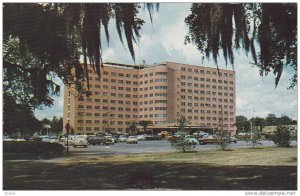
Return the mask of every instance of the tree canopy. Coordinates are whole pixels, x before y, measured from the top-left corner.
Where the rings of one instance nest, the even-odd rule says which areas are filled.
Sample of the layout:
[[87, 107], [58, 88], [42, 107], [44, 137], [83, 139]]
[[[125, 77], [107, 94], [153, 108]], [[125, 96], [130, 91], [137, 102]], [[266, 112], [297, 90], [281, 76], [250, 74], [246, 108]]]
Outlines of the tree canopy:
[[140, 120], [138, 123], [138, 125], [142, 127], [144, 132], [146, 132], [148, 127], [154, 124], [153, 123], [151, 120]]
[[6, 134], [15, 134], [19, 131], [22, 135], [27, 134], [31, 134], [38, 130], [42, 129], [42, 125], [39, 120], [34, 117], [34, 113], [28, 105], [20, 104], [16, 104], [14, 98], [5, 94], [4, 93], [3, 100], [3, 132]]
[[[83, 94], [89, 95], [89, 89], [85, 89], [82, 84], [85, 80], [89, 84], [87, 66], [90, 65], [99, 76], [102, 63], [102, 47], [103, 41], [100, 36], [104, 31], [108, 44], [110, 40], [108, 28], [108, 23], [111, 19], [115, 19], [116, 30], [122, 43], [126, 40], [133, 61], [135, 57], [133, 43], [138, 41], [144, 21], [136, 16], [142, 8], [147, 9], [152, 22], [152, 14], [156, 7], [157, 11], [160, 4], [146, 3], [18, 3], [3, 3], [3, 71], [4, 93], [15, 99], [16, 103], [27, 104], [31, 107], [36, 107], [42, 104], [49, 106], [53, 104], [53, 100], [50, 95], [59, 93], [60, 89], [59, 85], [55, 83], [54, 78], [59, 77], [65, 85], [75, 85], [77, 90]], [[190, 29], [186, 39], [186, 43], [192, 42], [197, 45], [198, 49], [208, 57], [212, 54], [216, 63], [221, 48], [226, 63], [234, 64], [234, 49], [243, 49], [252, 56], [253, 64], [259, 67], [261, 75], [265, 75], [272, 71], [276, 77], [274, 85], [278, 85], [284, 66], [294, 67], [295, 73], [291, 81], [291, 88], [297, 84], [297, 8], [296, 3], [278, 4], [252, 3], [223, 4], [193, 3], [191, 9], [191, 14], [184, 19]], [[82, 56], [84, 66], [79, 62]]]
[[[60, 90], [58, 85], [53, 82], [53, 78], [57, 76], [67, 85], [74, 84], [79, 92], [86, 93], [87, 89], [83, 89], [82, 83], [88, 76], [87, 66], [90, 65], [99, 76], [102, 63], [101, 57], [102, 53], [101, 48], [102, 41], [100, 37], [103, 27], [107, 40], [109, 44], [109, 38], [108, 23], [110, 19], [114, 18], [116, 22], [116, 28], [122, 43], [124, 35], [127, 42], [127, 46], [134, 61], [135, 57], [133, 46], [133, 42], [137, 42], [140, 36], [139, 32], [144, 22], [143, 20], [137, 17], [137, 14], [143, 7], [149, 11], [151, 20], [155, 5], [158, 10], [158, 4], [145, 3], [144, 5], [137, 3], [26, 3], [3, 3], [3, 35], [4, 49], [3, 62], [4, 72], [5, 92], [14, 97], [17, 102], [25, 103], [33, 107], [43, 104], [48, 105], [53, 104], [53, 100], [48, 96], [50, 92], [57, 94]], [[83, 55], [84, 69], [80, 63], [81, 56]], [[16, 87], [16, 82], [22, 83], [20, 87]]]
[[235, 4], [225, 3], [193, 3], [191, 9], [191, 14], [186, 17], [185, 21], [189, 28], [189, 32], [185, 39], [185, 43], [194, 43], [200, 52], [208, 57], [212, 56], [217, 65], [220, 50], [222, 50], [223, 56], [227, 66], [228, 62], [233, 66], [234, 64], [234, 49], [238, 50], [241, 48], [245, 50], [247, 55], [250, 53], [253, 60], [253, 64], [259, 67], [261, 76], [266, 75], [271, 71], [275, 76], [275, 87], [279, 82], [284, 66], [290, 66], [295, 70], [294, 75], [291, 79], [290, 88], [293, 88], [297, 82], [297, 3], [239, 3]]
[[242, 132], [241, 131], [245, 132], [249, 132], [251, 129], [251, 122], [254, 127], [260, 126], [261, 128], [267, 126], [277, 126], [290, 125], [294, 125], [298, 124], [296, 120], [293, 120], [285, 114], [281, 114], [281, 116], [279, 117], [272, 113], [269, 113], [265, 118], [259, 117], [254, 117], [248, 120], [247, 117], [240, 115], [236, 116], [236, 125], [238, 132]]

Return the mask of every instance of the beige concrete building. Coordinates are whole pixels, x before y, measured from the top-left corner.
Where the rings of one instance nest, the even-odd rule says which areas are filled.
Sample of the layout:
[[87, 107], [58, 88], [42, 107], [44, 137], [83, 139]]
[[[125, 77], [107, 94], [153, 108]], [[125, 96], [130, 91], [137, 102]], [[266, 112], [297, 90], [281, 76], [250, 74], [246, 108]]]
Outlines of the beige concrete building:
[[154, 124], [153, 128], [159, 129], [174, 125], [180, 115], [184, 115], [189, 121], [190, 125], [200, 129], [204, 127], [214, 129], [220, 128], [220, 125], [223, 124], [224, 129], [235, 133], [236, 106], [235, 97], [235, 71], [220, 69], [220, 76], [218, 76], [216, 68], [205, 67], [169, 62], [164, 62], [148, 66], [140, 66], [110, 63], [104, 64], [101, 75], [101, 80], [91, 69], [89, 77], [91, 96], [81, 98], [71, 89], [65, 86], [64, 95], [64, 125], [69, 120], [71, 125], [76, 133], [96, 133], [103, 132], [108, 129], [113, 132], [125, 132], [132, 121], [147, 120], [151, 120]]

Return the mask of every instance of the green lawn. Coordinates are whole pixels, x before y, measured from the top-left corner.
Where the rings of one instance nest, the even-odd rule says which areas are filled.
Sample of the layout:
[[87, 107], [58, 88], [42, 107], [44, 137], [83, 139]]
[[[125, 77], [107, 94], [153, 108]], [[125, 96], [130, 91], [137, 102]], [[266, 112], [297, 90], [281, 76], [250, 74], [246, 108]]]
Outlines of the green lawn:
[[48, 160], [15, 160], [12, 158], [4, 158], [3, 172], [4, 180], [4, 190], [105, 190], [144, 189], [169, 189], [192, 190], [297, 190], [297, 147], [283, 148], [264, 147], [259, 149], [236, 149], [232, 151], [209, 150], [192, 153], [162, 153], [138, 155], [106, 157], [88, 156], [72, 156], [64, 158]]

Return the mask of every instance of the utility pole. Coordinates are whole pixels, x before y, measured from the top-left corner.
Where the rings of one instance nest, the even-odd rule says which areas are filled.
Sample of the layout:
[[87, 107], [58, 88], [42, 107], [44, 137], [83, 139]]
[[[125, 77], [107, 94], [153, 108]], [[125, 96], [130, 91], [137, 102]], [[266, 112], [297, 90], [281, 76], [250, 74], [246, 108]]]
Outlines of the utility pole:
[[68, 142], [69, 137], [67, 136], [69, 136], [69, 132], [71, 127], [69, 121], [68, 121], [65, 126], [67, 139], [67, 155], [69, 155], [69, 140]]
[[253, 138], [253, 132], [252, 121], [250, 121], [251, 128], [250, 132], [251, 131], [250, 135], [251, 133], [251, 141]]

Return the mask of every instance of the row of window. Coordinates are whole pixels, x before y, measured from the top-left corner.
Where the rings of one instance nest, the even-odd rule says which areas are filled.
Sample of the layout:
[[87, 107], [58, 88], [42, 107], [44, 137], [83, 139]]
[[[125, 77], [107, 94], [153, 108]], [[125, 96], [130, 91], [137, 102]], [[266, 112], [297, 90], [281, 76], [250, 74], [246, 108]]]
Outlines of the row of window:
[[[106, 113], [102, 114], [102, 116], [103, 118], [107, 118], [111, 119], [118, 118], [122, 119], [123, 118], [127, 119], [134, 118], [138, 118], [138, 115], [133, 115], [125, 114], [127, 115], [121, 114], [109, 114]], [[147, 117], [149, 116], [151, 118], [166, 118], [169, 116], [166, 114], [151, 114], [149, 115], [139, 115], [140, 118]], [[77, 122], [82, 123], [83, 123], [83, 120], [81, 119], [80, 118], [84, 116], [92, 117], [92, 113], [86, 113], [86, 115], [85, 116], [83, 112], [78, 112], [78, 114], [80, 121]], [[100, 117], [100, 113], [94, 113], [94, 116], [99, 117]], [[100, 123], [100, 120], [94, 120], [94, 123]], [[107, 120], [108, 119], [103, 119], [105, 120]]]
[[[160, 89], [164, 90], [168, 89], [168, 86], [153, 86], [141, 88], [137, 89], [139, 88], [121, 87], [123, 86], [119, 87], [113, 86], [103, 85], [103, 89], [107, 89], [118, 90], [122, 91], [125, 90], [128, 92], [133, 91], [133, 92], [137, 92], [138, 90], [143, 91], [151, 90], [156, 89]], [[199, 88], [200, 85], [200, 88], [204, 88], [208, 89], [212, 88], [213, 89], [224, 90], [228, 91], [228, 88], [230, 91], [234, 91], [234, 88], [232, 87], [223, 86], [207, 85], [201, 84], [199, 85], [195, 83], [194, 86], [194, 87]], [[195, 92], [193, 93], [204, 92], [204, 90], [201, 91], [197, 89], [186, 89], [178, 86], [178, 88], [180, 88], [182, 92], [186, 92], [187, 91], [192, 93], [193, 90]], [[95, 89], [96, 88], [100, 89], [102, 87], [99, 85], [95, 85]], [[94, 94], [100, 94], [100, 92], [99, 91], [95, 91]], [[88, 86], [91, 88], [94, 86], [91, 84]], [[192, 87], [192, 83], [188, 83], [191, 84], [188, 86]], [[232, 92], [231, 94], [233, 94]]]
[[[217, 75], [228, 77], [233, 77], [233, 73], [225, 73], [220, 71], [218, 74], [217, 71], [213, 71], [207, 70], [206, 71], [202, 69], [196, 68], [193, 69], [191, 68], [182, 67], [181, 70], [182, 71], [192, 72], [196, 73], [200, 73], [205, 74], [218, 76]], [[121, 73], [111, 72], [110, 75], [112, 76], [125, 77], [130, 78], [132, 76], [134, 78], [138, 78], [138, 76], [137, 74], [132, 74], [134, 75]], [[143, 75], [142, 74], [138, 75], [141, 77], [140, 78], [144, 77], [153, 76], [154, 75], [153, 71], [152, 73], [147, 73]], [[155, 72], [155, 75], [167, 75], [167, 72]], [[104, 71], [103, 74], [105, 75], [109, 75], [109, 73], [110, 72]], [[93, 71], [91, 70], [88, 71], [91, 73], [93, 73]]]
[[[133, 77], [134, 78], [138, 78], [138, 75], [136, 74], [130, 75], [132, 74], [127, 74], [121, 73], [111, 72], [110, 75], [113, 76], [124, 77], [124, 76], [128, 78]], [[109, 72], [105, 71], [104, 70], [103, 75], [109, 75]], [[91, 69], [90, 72], [92, 71]]]
[[[202, 83], [198, 84], [200, 83], [191, 83], [181, 82], [181, 87], [179, 88], [185, 87], [185, 86], [192, 87], [194, 86], [196, 88], [207, 88], [218, 89], [222, 90], [224, 88], [225, 90], [229, 90], [228, 89], [228, 86], [217, 85], [213, 85], [207, 84], [206, 85]], [[233, 90], [233, 87], [230, 87], [229, 89]], [[179, 87], [179, 85], [177, 86]]]
[[199, 100], [204, 101], [204, 100], [216, 102], [219, 101], [217, 102], [222, 102], [229, 103], [227, 102], [234, 103], [234, 100], [232, 99], [225, 99], [219, 98], [217, 99], [216, 97], [210, 98], [212, 97], [206, 97], [206, 100], [205, 97], [199, 97], [201, 98], [194, 96], [196, 97], [182, 95], [181, 98], [183, 101], [186, 100], [186, 96], [188, 100], [194, 100], [198, 101]]
[[201, 94], [205, 95], [204, 94], [210, 95], [213, 94], [211, 95], [227, 96], [234, 97], [234, 93], [222, 92], [218, 92], [218, 93], [215, 91], [206, 91], [202, 90], [198, 91], [200, 90], [185, 89], [181, 89], [182, 94], [183, 93], [187, 93], [186, 92], [188, 93]]
[[197, 77], [182, 75], [181, 78], [183, 80], [187, 80], [185, 79], [190, 80], [205, 82], [204, 81], [208, 82], [219, 83], [229, 84], [227, 83], [231, 84], [235, 84], [234, 83], [233, 81], [222, 80], [220, 79], [216, 80], [218, 79], [205, 78], [201, 77], [202, 78]]
[[[215, 102], [217, 101], [222, 102], [223, 100], [222, 98], [218, 98], [218, 99], [215, 97], [203, 97], [193, 96], [195, 97], [191, 96], [181, 95], [181, 99], [184, 100], [186, 100], [186, 98], [189, 100], [198, 100], [205, 101], [203, 100], [211, 101], [215, 101]], [[228, 99], [224, 97], [224, 102], [228, 102]], [[229, 102], [233, 102], [233, 99], [229, 99], [232, 100]], [[223, 95], [221, 94], [219, 93], [219, 95]], [[212, 94], [215, 95], [217, 94]], [[229, 96], [232, 97], [234, 96]]]
[[203, 73], [210, 75], [210, 74], [214, 75], [218, 75], [228, 77], [229, 75], [229, 77], [233, 77], [233, 74], [231, 73], [227, 74], [229, 73], [218, 72], [220, 73], [218, 74], [217, 71], [213, 71], [207, 70], [206, 71], [201, 69], [199, 70], [200, 69], [195, 69], [182, 67], [181, 70], [181, 71], [185, 71], [197, 73], [200, 73], [205, 74]]
[[[234, 115], [234, 112], [229, 112], [228, 114], [228, 111], [223, 111], [225, 112], [220, 111], [216, 112], [218, 111], [211, 111], [213, 112], [208, 111], [205, 113], [209, 114], [218, 115], [216, 114], [222, 115], [222, 114], [226, 115], [230, 114], [231, 116]], [[203, 114], [206, 112], [200, 112], [203, 110], [191, 109], [181, 109], [181, 112], [184, 113], [188, 112], [189, 113], [203, 113]]]
[[114, 84], [117, 83], [121, 84], [125, 84], [125, 83], [129, 85], [129, 84], [138, 85], [138, 82], [137, 81], [133, 81], [132, 83], [132, 81], [122, 80], [111, 79], [110, 82], [108, 78], [103, 78], [103, 82], [109, 82]]
[[[123, 128], [117, 128], [119, 129], [114, 128], [110, 128], [110, 130], [114, 132], [114, 131], [118, 130], [119, 132], [123, 132]], [[92, 127], [85, 127], [85, 131], [92, 131]], [[84, 131], [84, 127], [78, 127], [78, 131]], [[94, 131], [100, 131], [100, 127], [94, 127]], [[105, 130], [105, 127], [103, 127], [103, 130]]]
[[[139, 105], [137, 101], [130, 101], [116, 100], [112, 100], [104, 99], [103, 98], [102, 103], [121, 104], [131, 105], [131, 104], [135, 106]], [[157, 104], [161, 103], [166, 104], [167, 102], [167, 100], [153, 100], [149, 101], [139, 102], [140, 105], [145, 104], [153, 104], [153, 103]], [[100, 103], [101, 101], [101, 99], [97, 99], [98, 98], [94, 99], [94, 100], [96, 103]], [[92, 102], [93, 100], [92, 98], [87, 98], [86, 101], [88, 102]], [[96, 109], [100, 109], [101, 108], [96, 108], [97, 107], [101, 107], [99, 106], [95, 106], [95, 110]], [[80, 104], [79, 108], [83, 108], [84, 107]], [[88, 106], [90, 107], [86, 109], [91, 109], [93, 108], [89, 108], [92, 106]], [[70, 107], [70, 105], [67, 106]]]
[[[132, 94], [124, 94], [120, 93], [116, 94], [116, 93], [103, 92], [102, 94], [103, 96], [107, 96], [123, 98], [143, 98], [160, 96], [163, 97], [167, 97], [167, 93], [152, 93], [148, 94], [140, 95], [139, 96], [135, 94], [131, 95]], [[182, 93], [191, 93], [205, 95], [212, 95], [217, 96], [215, 95], [224, 96], [222, 95], [227, 96], [234, 97], [234, 94], [232, 93], [229, 94], [227, 93], [218, 92], [218, 94], [214, 91], [202, 91], [194, 90], [194, 92], [190, 89], [187, 90], [189, 91], [184, 91], [187, 89], [181, 89]], [[188, 96], [184, 94], [185, 95], [181, 95], [181, 99], [186, 99], [186, 97], [189, 99], [193, 99], [193, 97], [192, 96]], [[200, 97], [194, 96], [194, 100], [202, 100], [206, 99], [204, 97]], [[95, 90], [94, 94], [100, 96], [101, 96], [101, 93], [96, 91]], [[88, 98], [86, 99], [88, 102], [92, 102], [93, 100], [92, 98]], [[233, 99], [229, 99], [229, 100], [232, 104], [234, 101]], [[80, 99], [80, 101], [83, 101], [85, 99]], [[226, 103], [228, 99], [224, 99], [225, 101]], [[222, 102], [221, 98], [218, 100]], [[209, 99], [206, 100], [210, 100], [210, 97]], [[214, 98], [213, 99], [216, 101]]]
[[[156, 75], [161, 75], [166, 76], [167, 74], [167, 72], [155, 72], [153, 73], [152, 71], [152, 73], [141, 75], [143, 74], [139, 75], [140, 78], [147, 77], [155, 75], [158, 76]], [[131, 76], [131, 74], [127, 74], [121, 73], [111, 72], [110, 75], [112, 76], [125, 77], [130, 78]], [[103, 75], [109, 75], [109, 72], [105, 71], [104, 70]], [[137, 74], [133, 74], [132, 77], [134, 78], [138, 78], [138, 75]]]
[[[125, 119], [134, 118], [138, 118], [138, 115], [122, 114], [115, 114], [103, 113], [102, 116], [104, 118], [117, 118], [115, 117], [122, 118], [127, 118]], [[93, 113], [91, 113], [87, 112], [86, 114], [83, 112], [78, 112], [78, 116], [82, 117], [83, 116], [93, 116]], [[94, 116], [100, 117], [102, 115], [99, 113], [94, 113]]]
[[[228, 105], [213, 104], [203, 103], [193, 103], [187, 102], [189, 103], [183, 102], [181, 102], [181, 104], [182, 106], [199, 107], [217, 108], [218, 105], [218, 108], [222, 109], [222, 106], [224, 109], [228, 109]], [[229, 105], [229, 108], [232, 109], [233, 109], [233, 105]]]

